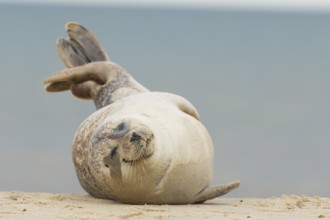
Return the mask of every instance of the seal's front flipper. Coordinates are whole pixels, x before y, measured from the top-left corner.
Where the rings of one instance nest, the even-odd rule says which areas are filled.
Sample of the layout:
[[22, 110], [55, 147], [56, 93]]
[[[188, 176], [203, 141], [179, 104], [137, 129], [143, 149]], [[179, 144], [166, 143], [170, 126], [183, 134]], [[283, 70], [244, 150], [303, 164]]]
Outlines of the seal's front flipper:
[[110, 175], [112, 179], [119, 182], [120, 183], [122, 182], [122, 178], [121, 163], [119, 155], [117, 152], [117, 147], [114, 147], [111, 151], [109, 155], [104, 158], [103, 161], [106, 167], [109, 167], [110, 171]]
[[221, 185], [208, 187], [196, 195], [193, 203], [202, 203], [208, 200], [216, 198], [226, 194], [231, 191], [239, 187], [240, 183], [239, 181], [234, 181], [236, 182], [229, 182], [231, 183]]

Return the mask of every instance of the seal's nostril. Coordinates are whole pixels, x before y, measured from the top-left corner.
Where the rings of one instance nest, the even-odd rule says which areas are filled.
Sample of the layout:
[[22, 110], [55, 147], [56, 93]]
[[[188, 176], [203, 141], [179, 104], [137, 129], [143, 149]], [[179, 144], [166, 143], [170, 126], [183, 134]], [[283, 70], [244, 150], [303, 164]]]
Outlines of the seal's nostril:
[[132, 136], [130, 140], [131, 142], [139, 140], [141, 140], [141, 136], [135, 132], [134, 133], [133, 131]]

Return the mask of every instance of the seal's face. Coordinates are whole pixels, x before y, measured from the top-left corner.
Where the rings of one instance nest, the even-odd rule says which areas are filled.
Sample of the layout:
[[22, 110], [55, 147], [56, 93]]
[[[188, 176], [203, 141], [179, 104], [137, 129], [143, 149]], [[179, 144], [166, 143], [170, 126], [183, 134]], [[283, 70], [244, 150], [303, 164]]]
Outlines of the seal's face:
[[122, 175], [120, 170], [122, 164], [130, 165], [134, 166], [140, 163], [146, 163], [144, 162], [154, 154], [154, 136], [152, 131], [148, 127], [137, 120], [127, 120], [123, 119], [123, 120], [108, 121], [100, 125], [95, 131], [92, 137], [90, 146], [94, 149], [90, 150], [91, 154], [91, 163], [93, 164], [93, 168], [97, 171], [110, 169], [111, 175]]

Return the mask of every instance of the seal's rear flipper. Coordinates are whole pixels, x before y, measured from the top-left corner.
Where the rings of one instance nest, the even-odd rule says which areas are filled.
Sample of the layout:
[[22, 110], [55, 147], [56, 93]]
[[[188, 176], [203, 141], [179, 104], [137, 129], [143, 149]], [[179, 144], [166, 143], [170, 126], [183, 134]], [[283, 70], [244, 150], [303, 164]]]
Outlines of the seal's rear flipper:
[[78, 67], [68, 68], [56, 73], [44, 80], [46, 92], [56, 92], [70, 90], [76, 97], [84, 99], [93, 99], [98, 109], [112, 103], [117, 100], [136, 93], [149, 91], [136, 81], [122, 68], [118, 65], [109, 61], [93, 62]]
[[85, 65], [66, 69], [56, 73], [44, 80], [44, 82], [46, 85], [45, 89], [49, 92], [56, 92], [63, 91], [71, 89], [72, 93], [79, 98], [88, 99], [95, 98], [97, 91], [98, 86], [106, 84], [109, 79], [113, 76], [119, 75], [122, 71], [119, 66], [110, 62], [93, 62]]
[[78, 48], [74, 47], [71, 41], [67, 40], [63, 38], [59, 38], [56, 43], [57, 47], [57, 50], [58, 54], [63, 62], [66, 66], [66, 67], [70, 68], [83, 65], [87, 63], [89, 63], [89, 61], [85, 54], [79, 50], [79, 46]]
[[65, 27], [70, 40], [66, 40], [62, 38], [57, 40], [57, 51], [60, 57], [65, 64], [69, 68], [79, 66], [88, 63], [98, 61], [109, 61], [108, 55], [103, 49], [94, 35], [87, 29], [78, 23], [72, 22], [68, 22]]
[[239, 187], [240, 183], [239, 181], [234, 181], [236, 182], [229, 182], [231, 183], [221, 185], [208, 187], [196, 195], [193, 203], [202, 203], [208, 200], [216, 198], [226, 194], [231, 191]]
[[[103, 61], [109, 61], [108, 55], [103, 49], [94, 35], [87, 29], [81, 25], [77, 23], [73, 22], [68, 22], [65, 27], [69, 37], [69, 39], [59, 38], [56, 43], [57, 49], [58, 54], [66, 67], [71, 68], [84, 65], [92, 62]], [[64, 82], [58, 82], [50, 83], [46, 90], [54, 92], [57, 91], [63, 91], [71, 89], [71, 83], [63, 81]]]
[[68, 40], [60, 37], [57, 41], [57, 52], [67, 68], [47, 78], [44, 82], [46, 85], [45, 89], [49, 92], [56, 92], [70, 90], [76, 97], [84, 99], [93, 99], [95, 104], [98, 109], [103, 107], [117, 100], [136, 93], [149, 91], [137, 82], [122, 68], [118, 65], [110, 61], [107, 54], [102, 48], [93, 34], [79, 23], [70, 22], [66, 25], [66, 29], [69, 36]]

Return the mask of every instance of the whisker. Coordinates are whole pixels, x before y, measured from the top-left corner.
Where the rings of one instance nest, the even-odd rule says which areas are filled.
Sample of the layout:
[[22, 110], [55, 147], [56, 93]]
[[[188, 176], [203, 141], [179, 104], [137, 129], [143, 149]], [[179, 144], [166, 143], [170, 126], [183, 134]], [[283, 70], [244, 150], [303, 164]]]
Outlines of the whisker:
[[130, 165], [130, 171], [129, 182], [132, 183], [133, 183], [133, 175], [134, 167], [135, 165], [133, 160], [132, 165], [131, 167]]

